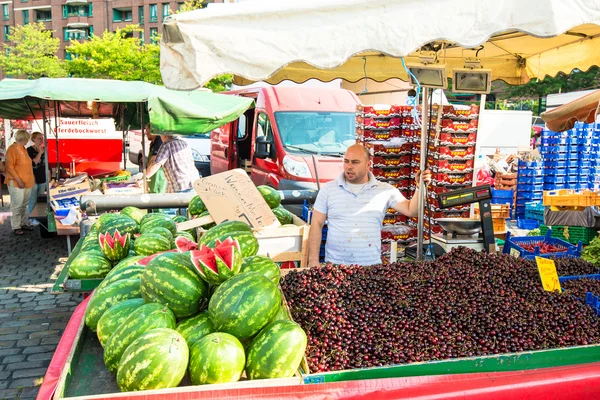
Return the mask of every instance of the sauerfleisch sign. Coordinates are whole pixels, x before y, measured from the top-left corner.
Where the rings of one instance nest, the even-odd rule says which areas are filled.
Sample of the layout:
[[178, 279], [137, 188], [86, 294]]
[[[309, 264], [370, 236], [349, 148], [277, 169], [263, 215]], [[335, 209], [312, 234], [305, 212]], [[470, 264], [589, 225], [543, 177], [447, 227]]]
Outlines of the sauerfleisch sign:
[[[112, 139], [122, 139], [122, 132], [116, 130], [115, 127], [114, 119], [110, 118], [88, 119], [58, 118], [58, 125], [56, 125], [54, 119], [51, 120], [48, 135], [49, 139]], [[32, 127], [33, 131], [38, 131], [43, 132], [43, 124], [42, 120], [36, 120]]]

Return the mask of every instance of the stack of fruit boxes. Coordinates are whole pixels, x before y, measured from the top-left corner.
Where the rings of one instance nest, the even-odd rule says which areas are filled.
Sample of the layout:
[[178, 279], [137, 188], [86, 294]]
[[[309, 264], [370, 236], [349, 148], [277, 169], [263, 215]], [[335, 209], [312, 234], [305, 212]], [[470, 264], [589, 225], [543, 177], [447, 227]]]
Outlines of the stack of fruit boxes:
[[516, 210], [515, 217], [522, 220], [526, 219], [526, 204], [528, 203], [541, 201], [544, 187], [544, 176], [543, 163], [539, 161], [529, 162], [519, 160], [518, 164], [518, 168]]

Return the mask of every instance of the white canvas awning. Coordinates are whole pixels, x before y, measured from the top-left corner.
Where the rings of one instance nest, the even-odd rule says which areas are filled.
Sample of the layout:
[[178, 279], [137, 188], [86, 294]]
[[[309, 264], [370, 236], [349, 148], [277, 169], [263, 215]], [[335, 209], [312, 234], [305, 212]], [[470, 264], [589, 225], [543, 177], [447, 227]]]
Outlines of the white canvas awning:
[[434, 45], [440, 62], [446, 64], [448, 73], [454, 68], [463, 68], [465, 57], [479, 56], [484, 68], [492, 68], [492, 78], [503, 80], [510, 84], [523, 84], [531, 79], [571, 72], [575, 68], [585, 70], [600, 63], [600, 0], [369, 0], [302, 0], [272, 1], [259, 0], [250, 2], [223, 5], [172, 15], [165, 21], [161, 45], [161, 69], [166, 87], [178, 89], [192, 89], [202, 85], [215, 76], [226, 73], [234, 74], [239, 85], [261, 80], [276, 84], [287, 79], [300, 83], [314, 77], [325, 82], [340, 78], [354, 82], [367, 76], [379, 82], [394, 77], [407, 80], [399, 57], [408, 57], [407, 62], [418, 62], [415, 51], [430, 43]]

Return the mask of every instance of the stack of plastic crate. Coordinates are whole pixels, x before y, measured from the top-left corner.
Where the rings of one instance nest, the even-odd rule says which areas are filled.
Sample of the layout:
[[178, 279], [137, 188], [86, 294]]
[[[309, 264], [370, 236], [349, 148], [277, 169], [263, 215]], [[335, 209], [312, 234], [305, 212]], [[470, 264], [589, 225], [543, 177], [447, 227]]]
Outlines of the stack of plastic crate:
[[[576, 137], [572, 137], [568, 132], [557, 133], [545, 129], [542, 133], [540, 152], [543, 159], [543, 190], [554, 190], [567, 188], [569, 183], [568, 173], [570, 170], [569, 166], [577, 162], [577, 141]], [[578, 182], [576, 176], [574, 182]], [[575, 146], [572, 149], [571, 145]]]
[[543, 163], [540, 161], [533, 161], [529, 162], [519, 160], [518, 169], [515, 216], [517, 220], [526, 220], [526, 204], [528, 203], [542, 200], [544, 185], [544, 174]]
[[492, 189], [492, 195], [491, 204], [510, 204], [510, 215], [514, 214], [513, 213], [514, 205], [514, 197], [515, 193], [514, 189], [507, 190], [497, 189]]
[[592, 140], [591, 141], [590, 151], [591, 155], [588, 179], [588, 189], [596, 191], [600, 191], [600, 125], [576, 123], [576, 129], [583, 135], [591, 136]]
[[577, 158], [576, 162], [569, 161], [568, 170], [569, 168], [569, 180], [574, 174], [578, 180], [574, 185], [570, 180], [568, 188], [580, 191], [588, 189], [589, 183], [589, 178], [592, 160], [596, 158], [593, 154], [593, 127], [586, 126], [582, 126], [571, 129], [572, 135], [576, 138], [577, 154]]

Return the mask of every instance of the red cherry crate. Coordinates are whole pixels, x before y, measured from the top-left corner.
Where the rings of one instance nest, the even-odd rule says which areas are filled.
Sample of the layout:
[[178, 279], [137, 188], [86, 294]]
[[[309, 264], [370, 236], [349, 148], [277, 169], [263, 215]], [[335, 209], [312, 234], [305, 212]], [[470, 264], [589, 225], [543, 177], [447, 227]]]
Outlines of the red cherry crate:
[[430, 211], [426, 211], [427, 216], [429, 216], [433, 219], [444, 218], [469, 218], [470, 214], [470, 211], [445, 211], [447, 210], [435, 212]]
[[[475, 146], [477, 134], [475, 133], [440, 133], [438, 140], [438, 145], [455, 146]], [[433, 131], [430, 135], [431, 138], [434, 139], [436, 135]]]
[[397, 233], [390, 231], [386, 230], [386, 228], [382, 229], [381, 236], [382, 242], [401, 241], [406, 241], [415, 236], [417, 232], [416, 228], [412, 227], [407, 231], [409, 232]]
[[403, 106], [395, 105], [357, 105], [357, 114], [361, 115], [365, 117], [376, 118], [382, 118], [401, 117], [403, 114]]
[[475, 147], [473, 146], [466, 147], [454, 146], [440, 146], [436, 148], [437, 152], [432, 155], [434, 158], [445, 159], [473, 159], [474, 157]]
[[374, 168], [372, 171], [373, 175], [381, 180], [396, 180], [405, 179], [409, 177], [410, 173], [410, 167], [404, 167], [400, 168], [386, 169], [378, 168]]
[[402, 119], [398, 117], [386, 119], [378, 119], [361, 117], [357, 117], [356, 119], [358, 127], [369, 128], [375, 130], [380, 130], [399, 129], [402, 125]]
[[433, 172], [459, 172], [468, 173], [473, 172], [474, 160], [470, 159], [471, 160], [436, 160], [432, 162], [429, 162], [429, 166]]
[[[480, 107], [477, 105], [472, 105], [468, 106], [462, 105], [444, 105], [443, 107], [442, 114], [444, 118], [457, 119], [476, 119], [479, 117]], [[435, 111], [438, 109], [434, 107]]]
[[413, 144], [411, 143], [406, 143], [398, 146], [391, 144], [390, 145], [370, 142], [365, 142], [365, 147], [375, 156], [389, 156], [410, 155], [412, 150]]
[[388, 214], [384, 217], [383, 224], [384, 226], [389, 225], [393, 225], [402, 224], [406, 223], [407, 219], [405, 215], [399, 214]]
[[375, 156], [373, 159], [373, 167], [390, 168], [395, 168], [403, 166], [410, 166], [411, 160], [411, 155], [403, 155], [405, 156], [387, 157]]
[[449, 119], [443, 118], [441, 125], [441, 131], [449, 133], [473, 133], [477, 132], [478, 126], [478, 120], [464, 121], [456, 121]]
[[433, 174], [432, 177], [434, 183], [440, 186], [465, 185], [472, 185], [473, 173], [441, 173]]
[[401, 137], [401, 130], [399, 129], [383, 130], [379, 130], [358, 128], [356, 131], [358, 137], [365, 141], [384, 141], [389, 140], [393, 138], [397, 138]]

